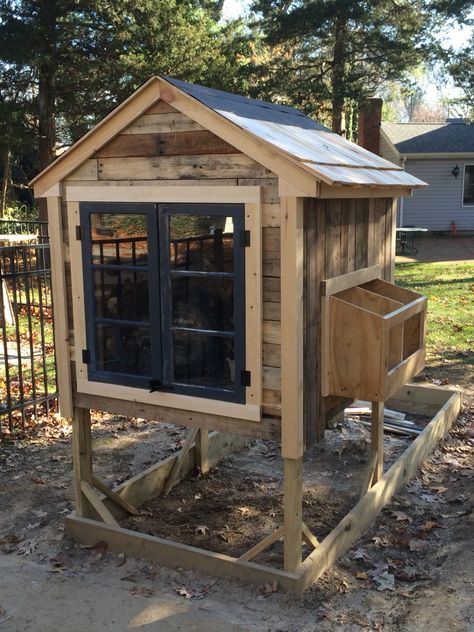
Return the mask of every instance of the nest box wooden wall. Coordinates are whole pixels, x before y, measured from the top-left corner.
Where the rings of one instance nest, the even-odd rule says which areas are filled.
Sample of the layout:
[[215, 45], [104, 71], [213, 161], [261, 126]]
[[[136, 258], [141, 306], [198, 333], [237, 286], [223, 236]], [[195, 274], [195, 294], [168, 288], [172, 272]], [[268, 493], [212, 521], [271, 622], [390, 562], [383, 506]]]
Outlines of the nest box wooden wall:
[[[53, 273], [58, 377], [62, 415], [72, 416], [73, 407], [90, 408], [185, 425], [282, 440], [282, 455], [294, 459], [322, 436], [327, 418], [336, 414], [354, 394], [329, 379], [331, 353], [328, 317], [332, 308], [322, 292], [325, 280], [336, 279], [332, 294], [380, 278], [392, 282], [395, 250], [396, 198], [423, 184], [397, 167], [339, 137], [292, 109], [263, 103], [167, 79], [153, 78], [34, 180], [36, 195], [48, 198]], [[419, 349], [422, 334], [420, 322], [411, 348], [400, 352], [399, 364]], [[419, 356], [403, 376], [420, 368]]]

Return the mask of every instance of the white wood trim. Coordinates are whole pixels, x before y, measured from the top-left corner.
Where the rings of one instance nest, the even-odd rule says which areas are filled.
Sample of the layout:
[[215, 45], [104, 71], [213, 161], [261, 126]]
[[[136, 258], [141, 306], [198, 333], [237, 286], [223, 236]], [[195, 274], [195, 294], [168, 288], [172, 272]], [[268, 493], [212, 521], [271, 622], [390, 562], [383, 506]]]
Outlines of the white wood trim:
[[[134, 402], [179, 409], [208, 414], [218, 415], [257, 422], [261, 421], [260, 406], [255, 406], [251, 404], [239, 404], [217, 400], [163, 392], [150, 393], [145, 389], [91, 381], [82, 377], [83, 374], [87, 375], [87, 367], [82, 364], [82, 358], [80, 358], [82, 367], [81, 377], [77, 381], [77, 391], [81, 393], [96, 395], [100, 397], [109, 397]], [[76, 363], [80, 353], [76, 349]]]
[[66, 193], [68, 202], [129, 202], [208, 203], [245, 203], [249, 202], [260, 203], [261, 192], [259, 186], [188, 186], [184, 187], [174, 186], [135, 186], [131, 187], [117, 186], [98, 186], [90, 187], [86, 185], [76, 186], [68, 185]]
[[[82, 350], [87, 348], [82, 255], [81, 243], [76, 238], [75, 228], [80, 222], [78, 201], [67, 201], [72, 275], [73, 313], [75, 336], [75, 352], [77, 392], [150, 404], [259, 422], [261, 421], [262, 379], [262, 277], [261, 218], [260, 187], [243, 187], [203, 187], [187, 188], [183, 192], [177, 187], [135, 187], [131, 190], [123, 187], [109, 187], [103, 188], [115, 192], [112, 200], [106, 196], [103, 201], [126, 201], [122, 195], [123, 191], [134, 193], [133, 201], [141, 202], [148, 201], [136, 195], [137, 190], [144, 189], [154, 194], [153, 201], [170, 201], [161, 197], [162, 190], [166, 189], [170, 194], [181, 193], [179, 197], [174, 197], [172, 201], [189, 202], [226, 202], [245, 203], [245, 226], [251, 233], [250, 247], [246, 249], [245, 259], [246, 265], [246, 367], [252, 374], [251, 386], [247, 388], [247, 404], [239, 404], [217, 400], [161, 392], [149, 393], [144, 389], [102, 383], [89, 380], [87, 367], [82, 360]], [[202, 198], [196, 199], [197, 195], [203, 188], [207, 190]], [[89, 187], [75, 187], [87, 191]], [[224, 198], [220, 195], [224, 189]]]
[[304, 281], [303, 259], [304, 254], [303, 215], [303, 198], [281, 198], [281, 329], [282, 333], [281, 344], [281, 382], [282, 448], [282, 456], [286, 459], [299, 459], [303, 453], [303, 367], [304, 349], [303, 345], [304, 335], [303, 289]]
[[260, 406], [262, 402], [262, 375], [263, 341], [262, 326], [263, 312], [262, 277], [262, 230], [261, 225], [262, 207], [260, 201], [245, 204], [245, 228], [250, 231], [250, 247], [245, 248], [245, 301], [246, 323], [245, 329], [246, 351], [246, 369], [251, 372], [251, 385], [246, 390], [246, 401], [250, 404]]
[[53, 305], [54, 311], [54, 336], [57, 368], [56, 373], [59, 395], [59, 403], [60, 415], [65, 418], [71, 418], [73, 414], [72, 387], [71, 382], [71, 372], [69, 356], [69, 332], [65, 273], [64, 266], [61, 209], [61, 199], [55, 196], [47, 198], [48, 222], [50, 241]]

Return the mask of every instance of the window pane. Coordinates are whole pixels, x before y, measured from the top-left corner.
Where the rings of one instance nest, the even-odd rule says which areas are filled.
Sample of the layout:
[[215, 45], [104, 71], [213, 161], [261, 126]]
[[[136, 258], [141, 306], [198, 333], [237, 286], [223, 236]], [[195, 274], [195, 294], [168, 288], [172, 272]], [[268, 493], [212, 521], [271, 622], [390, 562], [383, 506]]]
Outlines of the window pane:
[[464, 190], [464, 204], [474, 204], [474, 165], [465, 165]]
[[145, 214], [105, 213], [90, 214], [92, 250], [92, 264], [146, 265], [148, 257], [147, 226]]
[[233, 321], [233, 278], [222, 278], [192, 277], [179, 275], [172, 277], [172, 325], [200, 329], [207, 329], [231, 332], [234, 328]]
[[179, 383], [225, 389], [234, 389], [234, 338], [225, 338], [178, 331], [172, 333], [174, 365], [174, 380]]
[[234, 227], [232, 217], [221, 216], [183, 215], [169, 215], [170, 237], [170, 268], [183, 270], [233, 272], [233, 247]]
[[101, 318], [114, 318], [122, 320], [149, 321], [148, 280], [148, 274], [143, 272], [112, 270], [96, 270], [93, 273], [95, 305], [95, 316]]
[[97, 324], [96, 328], [97, 348], [97, 359], [96, 366], [97, 370], [141, 376], [149, 376], [151, 372], [150, 333], [148, 328], [141, 327]]

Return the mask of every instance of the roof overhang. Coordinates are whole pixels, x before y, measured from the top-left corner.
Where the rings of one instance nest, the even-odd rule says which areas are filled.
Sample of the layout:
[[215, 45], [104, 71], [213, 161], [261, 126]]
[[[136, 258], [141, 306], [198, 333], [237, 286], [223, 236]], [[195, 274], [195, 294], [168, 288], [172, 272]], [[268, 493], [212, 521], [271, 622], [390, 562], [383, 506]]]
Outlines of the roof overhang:
[[278, 176], [288, 182], [304, 196], [317, 197], [321, 194], [321, 184], [350, 189], [365, 186], [367, 198], [371, 196], [370, 191], [380, 187], [394, 196], [400, 195], [400, 191], [425, 186], [423, 182], [407, 174], [396, 165], [375, 169], [369, 165], [359, 164], [349, 172], [350, 166], [345, 164], [309, 163], [299, 159], [291, 153], [243, 128], [225, 116], [161, 77], [152, 77], [136, 91], [31, 181], [36, 197], [46, 197], [58, 189], [57, 185], [118, 134], [131, 124], [159, 100], [166, 102]]

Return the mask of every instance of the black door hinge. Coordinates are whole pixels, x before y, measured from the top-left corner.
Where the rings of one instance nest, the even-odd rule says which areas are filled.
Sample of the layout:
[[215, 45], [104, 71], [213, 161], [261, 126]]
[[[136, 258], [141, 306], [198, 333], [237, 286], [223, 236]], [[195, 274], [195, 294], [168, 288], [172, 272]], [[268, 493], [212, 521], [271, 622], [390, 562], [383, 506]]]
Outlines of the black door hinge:
[[240, 243], [241, 247], [245, 248], [246, 247], [250, 247], [251, 238], [250, 235], [250, 230], [242, 230], [240, 233]]
[[88, 349], [83, 349], [82, 352], [82, 362], [85, 364], [89, 364], [90, 362], [90, 353]]
[[82, 241], [82, 228], [80, 225], [76, 225], [75, 229], [76, 231], [76, 239], [80, 241]]
[[247, 370], [242, 370], [241, 373], [241, 385], [247, 387], [251, 386], [251, 372]]

